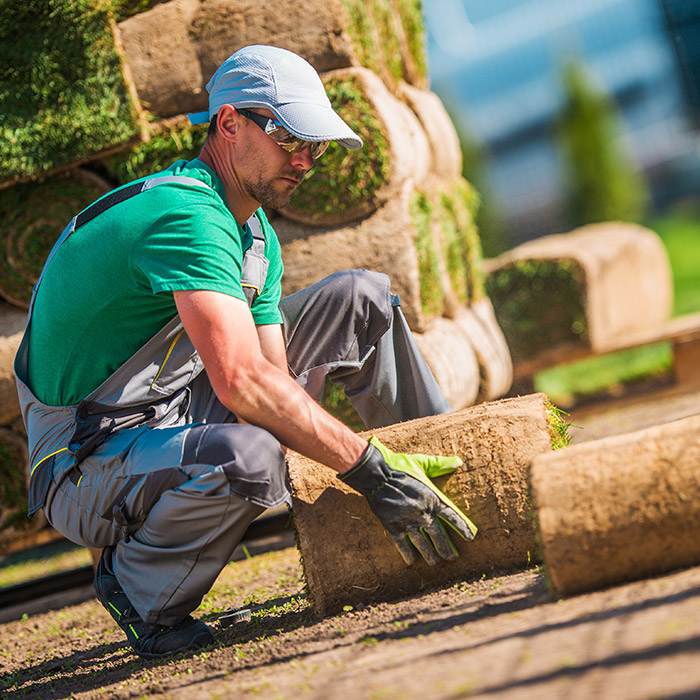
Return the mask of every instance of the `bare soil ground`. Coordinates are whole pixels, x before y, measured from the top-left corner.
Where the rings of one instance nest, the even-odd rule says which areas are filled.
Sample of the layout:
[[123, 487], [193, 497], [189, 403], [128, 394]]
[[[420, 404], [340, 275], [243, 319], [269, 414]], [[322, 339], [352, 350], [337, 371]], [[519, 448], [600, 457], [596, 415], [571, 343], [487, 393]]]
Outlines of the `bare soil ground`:
[[[4, 698], [184, 698], [195, 700], [221, 698], [389, 698], [495, 698], [513, 700], [536, 698], [700, 698], [700, 567], [557, 601], [550, 598], [541, 568], [470, 581], [395, 602], [349, 608], [339, 616], [316, 620], [305, 597], [297, 549], [289, 547], [232, 563], [224, 571], [196, 614], [212, 624], [218, 644], [198, 655], [158, 662], [141, 660], [131, 653], [115, 623], [94, 599], [49, 612], [33, 614], [0, 625], [0, 696]], [[678, 395], [660, 401], [617, 405], [615, 413], [590, 411], [571, 415], [586, 437], [624, 430], [700, 412], [700, 396]], [[223, 628], [215, 621], [223, 611], [243, 605], [252, 607], [253, 621]]]

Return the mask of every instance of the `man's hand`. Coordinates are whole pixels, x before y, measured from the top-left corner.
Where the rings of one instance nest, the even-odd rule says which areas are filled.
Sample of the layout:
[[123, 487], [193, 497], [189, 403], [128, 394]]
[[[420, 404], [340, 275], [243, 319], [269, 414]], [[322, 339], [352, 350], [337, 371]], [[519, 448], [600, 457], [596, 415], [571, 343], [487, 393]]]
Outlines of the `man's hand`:
[[407, 565], [414, 564], [418, 551], [429, 565], [435, 565], [443, 560], [455, 560], [458, 556], [458, 552], [448, 535], [444, 525], [448, 525], [467, 540], [472, 540], [477, 529], [452, 501], [434, 486], [430, 479], [456, 470], [463, 462], [457, 457], [442, 457], [416, 454], [410, 455], [393, 452], [384, 446], [376, 437], [372, 436], [359, 462], [351, 470], [338, 475], [340, 479], [365, 496], [372, 510], [392, 538]]

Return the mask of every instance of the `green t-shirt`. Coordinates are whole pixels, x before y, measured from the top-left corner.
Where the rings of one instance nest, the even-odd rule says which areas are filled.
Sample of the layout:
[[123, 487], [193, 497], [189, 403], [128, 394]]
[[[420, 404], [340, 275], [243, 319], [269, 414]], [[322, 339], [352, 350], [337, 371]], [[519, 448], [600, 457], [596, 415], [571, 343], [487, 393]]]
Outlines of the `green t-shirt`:
[[[177, 174], [199, 179], [210, 187], [177, 183], [160, 185], [115, 205], [77, 229], [58, 249], [43, 278], [36, 297], [29, 339], [28, 384], [39, 400], [49, 405], [75, 405], [94, 390], [177, 314], [173, 290], [214, 290], [245, 301], [241, 280], [243, 254], [254, 240], [248, 226], [240, 227], [226, 205], [223, 185], [211, 169], [196, 159], [176, 162], [162, 174]], [[250, 310], [257, 325], [282, 323], [278, 306], [281, 292], [282, 263], [278, 238], [260, 209], [258, 213], [266, 240], [265, 254], [269, 261], [266, 284]]]

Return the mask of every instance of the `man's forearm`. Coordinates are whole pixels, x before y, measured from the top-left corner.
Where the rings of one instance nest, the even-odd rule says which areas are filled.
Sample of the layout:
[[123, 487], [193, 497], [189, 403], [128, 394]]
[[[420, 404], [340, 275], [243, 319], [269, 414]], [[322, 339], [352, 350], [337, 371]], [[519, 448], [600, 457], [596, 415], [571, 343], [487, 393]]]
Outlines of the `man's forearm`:
[[247, 422], [264, 428], [273, 434], [281, 443], [298, 452], [341, 472], [345, 471], [353, 466], [367, 447], [367, 442], [317, 404], [291, 377], [261, 357], [255, 368], [239, 371], [233, 381], [228, 382], [225, 389], [219, 387], [219, 398], [227, 407]]
[[173, 293], [184, 326], [203, 362], [212, 386], [220, 401], [243, 420], [266, 429], [284, 445], [341, 472], [354, 466], [367, 446], [367, 442], [321, 408], [289, 375], [286, 365], [283, 336], [279, 325], [255, 327], [248, 305], [244, 301], [220, 293], [203, 290], [186, 290]]

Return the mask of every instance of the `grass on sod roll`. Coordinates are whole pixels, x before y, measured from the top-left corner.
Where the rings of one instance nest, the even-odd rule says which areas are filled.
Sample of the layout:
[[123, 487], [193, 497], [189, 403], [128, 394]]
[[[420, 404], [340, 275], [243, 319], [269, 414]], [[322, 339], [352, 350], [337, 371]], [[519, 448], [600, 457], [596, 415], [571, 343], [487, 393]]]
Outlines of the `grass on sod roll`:
[[127, 143], [139, 134], [137, 114], [126, 86], [110, 28], [110, 5], [92, 0], [0, 0], [0, 111], [3, 116], [0, 143], [0, 179], [6, 181], [21, 177], [39, 175], [52, 169], [83, 160], [103, 150]]
[[198, 155], [206, 138], [209, 124], [193, 126], [188, 124], [181, 123], [163, 129], [152, 134], [149, 140], [138, 144], [129, 150], [106, 159], [106, 168], [110, 178], [120, 185], [165, 169], [179, 159], [191, 160]]
[[[570, 405], [577, 399], [597, 394], [612, 389], [622, 389], [627, 384], [669, 375], [674, 370], [671, 343], [662, 342], [592, 358], [542, 371], [535, 376], [535, 389], [547, 394], [553, 402], [562, 405]], [[647, 224], [660, 235], [668, 254], [673, 276], [674, 294], [673, 316], [677, 316], [700, 311], [700, 205], [694, 209], [680, 208], [660, 216]]]
[[33, 285], [38, 278], [49, 252], [65, 227], [75, 215], [109, 189], [107, 184], [94, 179], [80, 169], [76, 169], [42, 180], [18, 184], [0, 191], [0, 233], [3, 239], [3, 246], [0, 252], [0, 296], [17, 306], [28, 307]]
[[568, 343], [585, 342], [587, 331], [583, 301], [585, 294], [583, 272], [575, 261], [568, 259], [553, 260], [519, 260], [509, 264], [491, 274], [487, 281], [487, 290], [514, 361], [526, 360], [538, 355], [542, 349]]
[[336, 142], [331, 142], [325, 154], [314, 165], [313, 170], [308, 173], [302, 187], [293, 194], [289, 208], [311, 213], [340, 213], [357, 209], [364, 210], [367, 200], [371, 200], [380, 188], [388, 181], [391, 170], [389, 146], [382, 124], [369, 101], [363, 94], [361, 86], [356, 79], [329, 77], [324, 82], [332, 105], [349, 125], [371, 148], [366, 147], [357, 151], [347, 149]]
[[444, 299], [441, 277], [438, 250], [434, 239], [432, 227], [433, 206], [427, 194], [420, 192], [415, 192], [411, 200], [411, 217], [416, 235], [415, 244], [417, 250], [421, 305], [424, 312], [429, 316], [441, 315]]
[[427, 77], [427, 67], [422, 6], [420, 0], [375, 0], [369, 3], [363, 0], [343, 0], [350, 22], [348, 29], [361, 64], [384, 78], [387, 74], [395, 81], [408, 78], [402, 58], [402, 40], [413, 64], [419, 81], [425, 81]]

